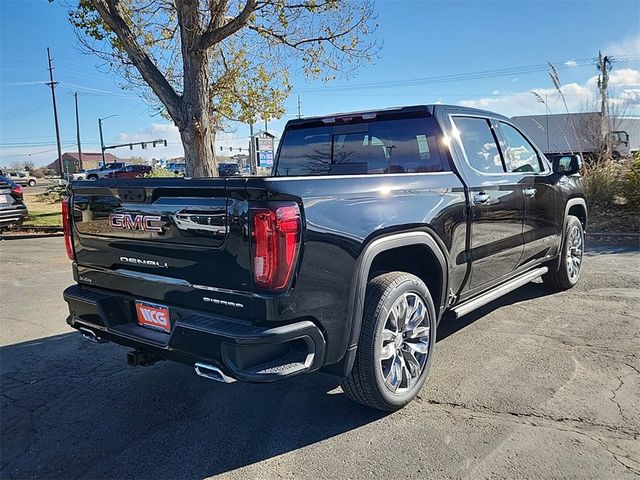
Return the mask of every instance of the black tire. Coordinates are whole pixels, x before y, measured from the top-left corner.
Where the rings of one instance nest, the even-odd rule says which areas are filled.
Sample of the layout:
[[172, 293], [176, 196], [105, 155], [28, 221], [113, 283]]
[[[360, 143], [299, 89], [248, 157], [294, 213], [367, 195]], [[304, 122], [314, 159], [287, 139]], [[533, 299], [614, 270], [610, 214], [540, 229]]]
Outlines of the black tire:
[[87, 180], [97, 180], [98, 178], [98, 176], [96, 175], [89, 175], [87, 178]]
[[35, 187], [36, 185], [36, 181], [32, 179], [33, 180], [29, 180], [28, 185], [31, 187]]
[[[584, 248], [584, 232], [582, 224], [576, 216], [568, 215], [562, 248], [560, 254], [560, 265], [556, 271], [555, 262], [551, 264], [549, 272], [542, 276], [543, 283], [550, 288], [558, 290], [567, 290], [574, 287], [578, 282], [582, 271]], [[579, 244], [576, 243], [576, 237], [579, 241]], [[576, 265], [576, 258], [578, 261]]]
[[[341, 382], [343, 390], [351, 400], [375, 409], [386, 411], [394, 411], [403, 407], [414, 399], [427, 379], [433, 356], [436, 336], [436, 319], [433, 301], [426, 285], [417, 276], [403, 272], [390, 272], [375, 277], [368, 283], [365, 300], [362, 327], [353, 369], [347, 377], [343, 377]], [[384, 327], [391, 325], [391, 310], [397, 303], [401, 303], [403, 298], [420, 299], [426, 310], [424, 319], [417, 324], [421, 327], [428, 328], [427, 335], [416, 341], [406, 334], [397, 333], [394, 340], [384, 340], [383, 329], [387, 337], [391, 329]], [[402, 365], [400, 382], [395, 392], [385, 382], [385, 364], [390, 365], [388, 379], [398, 378], [392, 371], [399, 356]], [[396, 356], [383, 360], [383, 348], [387, 356], [392, 349]], [[416, 363], [407, 360], [411, 354], [421, 370], [415, 370]], [[417, 353], [416, 345], [421, 349], [428, 349], [425, 354]], [[408, 379], [414, 372], [416, 377], [409, 383]], [[410, 307], [417, 306], [418, 301], [414, 300], [413, 305], [406, 303]], [[402, 334], [402, 340], [397, 339]]]

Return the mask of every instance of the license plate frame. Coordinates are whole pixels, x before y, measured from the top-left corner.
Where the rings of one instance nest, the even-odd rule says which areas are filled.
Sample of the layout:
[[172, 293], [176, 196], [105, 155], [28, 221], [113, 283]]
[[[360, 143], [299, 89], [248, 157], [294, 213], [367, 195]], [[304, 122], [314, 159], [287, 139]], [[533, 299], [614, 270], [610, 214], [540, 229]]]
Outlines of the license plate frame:
[[10, 195], [6, 194], [0, 194], [0, 204], [4, 205], [8, 205], [12, 203], [12, 198]]
[[135, 306], [138, 325], [158, 331], [166, 333], [170, 333], [171, 329], [170, 312], [168, 307], [164, 305], [142, 301], [135, 301]]

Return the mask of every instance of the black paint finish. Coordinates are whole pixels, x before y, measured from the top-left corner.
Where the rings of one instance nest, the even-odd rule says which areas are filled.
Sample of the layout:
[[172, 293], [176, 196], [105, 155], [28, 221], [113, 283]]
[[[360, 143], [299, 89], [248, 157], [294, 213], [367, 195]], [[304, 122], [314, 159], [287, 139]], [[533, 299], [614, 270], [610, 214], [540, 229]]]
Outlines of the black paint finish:
[[[344, 360], [353, 330], [358, 332], [364, 285], [371, 272], [362, 270], [367, 249], [378, 240], [409, 232], [422, 232], [433, 241], [416, 255], [415, 268], [421, 268], [430, 289], [441, 288], [440, 317], [445, 309], [482, 292], [524, 270], [557, 258], [568, 200], [583, 198], [579, 177], [552, 173], [550, 165], [542, 174], [481, 174], [469, 166], [450, 120], [453, 115], [467, 115], [508, 122], [506, 118], [484, 111], [444, 106], [424, 106], [375, 113], [382, 118], [402, 118], [406, 115], [436, 119], [439, 130], [436, 147], [445, 167], [443, 172], [291, 177], [244, 177], [201, 179], [103, 179], [73, 183], [70, 189], [73, 196], [73, 236], [77, 261], [73, 268], [79, 291], [90, 289], [119, 302], [126, 297], [167, 305], [171, 310], [195, 312], [270, 331], [275, 327], [310, 321], [321, 333], [323, 366]], [[300, 207], [303, 228], [300, 254], [291, 286], [286, 292], [275, 294], [259, 290], [253, 283], [249, 208], [268, 201], [295, 201]], [[108, 219], [111, 214], [160, 217], [150, 222], [153, 231], [115, 229]], [[169, 347], [154, 347], [154, 352], [188, 363], [203, 357], [195, 354], [175, 358]], [[147, 340], [134, 334], [119, 342], [144, 348]], [[296, 129], [322, 124], [322, 118], [291, 122]], [[435, 248], [447, 267], [440, 274], [432, 253]], [[118, 341], [118, 331], [109, 331], [110, 339]], [[535, 196], [525, 196], [524, 189], [535, 189]], [[136, 326], [132, 314], [122, 320]], [[478, 202], [478, 195], [488, 195], [488, 201]], [[222, 357], [206, 358], [224, 364]], [[344, 122], [358, 120], [357, 113]]]

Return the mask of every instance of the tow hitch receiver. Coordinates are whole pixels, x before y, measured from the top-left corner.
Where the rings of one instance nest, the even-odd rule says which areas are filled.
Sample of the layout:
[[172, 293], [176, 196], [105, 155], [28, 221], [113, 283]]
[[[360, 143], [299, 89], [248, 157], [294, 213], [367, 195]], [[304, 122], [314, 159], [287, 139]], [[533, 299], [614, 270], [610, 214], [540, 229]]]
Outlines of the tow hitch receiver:
[[139, 350], [134, 350], [127, 353], [127, 361], [128, 365], [133, 366], [139, 366], [137, 365], [146, 366], [150, 366], [163, 359], [159, 357], [153, 355], [147, 352]]

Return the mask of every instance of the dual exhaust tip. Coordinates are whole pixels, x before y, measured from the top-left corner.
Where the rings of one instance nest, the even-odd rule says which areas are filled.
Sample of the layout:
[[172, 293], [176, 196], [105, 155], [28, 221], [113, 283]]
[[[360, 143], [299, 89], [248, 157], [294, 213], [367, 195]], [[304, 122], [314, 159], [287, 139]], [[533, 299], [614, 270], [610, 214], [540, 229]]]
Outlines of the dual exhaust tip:
[[[227, 384], [235, 382], [236, 379], [227, 375], [219, 368], [213, 365], [198, 362], [194, 366], [195, 373], [204, 378]], [[127, 363], [131, 366], [150, 366], [163, 359], [144, 351], [138, 350], [134, 350], [127, 353]], [[81, 326], [79, 329], [83, 337], [95, 343], [104, 343], [108, 341], [100, 337], [92, 330]]]
[[194, 369], [197, 375], [212, 380], [224, 383], [232, 383], [237, 380], [223, 373], [218, 367], [211, 365], [199, 362], [194, 365]]

